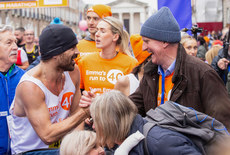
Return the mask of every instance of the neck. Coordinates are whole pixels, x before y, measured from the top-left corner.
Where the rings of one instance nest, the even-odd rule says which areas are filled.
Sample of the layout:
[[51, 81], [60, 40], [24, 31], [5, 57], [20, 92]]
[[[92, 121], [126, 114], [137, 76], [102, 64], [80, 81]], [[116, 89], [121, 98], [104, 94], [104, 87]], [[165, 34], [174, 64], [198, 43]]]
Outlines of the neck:
[[52, 64], [48, 62], [44, 63], [45, 62], [40, 62], [40, 66], [41, 74], [42, 81], [47, 88], [54, 94], [58, 96], [62, 90], [64, 85], [64, 76], [63, 71], [59, 70], [56, 70], [55, 67], [51, 66]]
[[164, 58], [164, 61], [161, 65], [161, 66], [165, 73], [166, 71], [174, 61], [175, 60], [177, 56], [178, 44], [174, 45], [169, 45], [172, 47], [167, 49], [169, 50], [166, 50], [165, 54], [166, 52], [166, 54]]
[[0, 61], [0, 71], [3, 72], [7, 72], [9, 69], [13, 64], [2, 62], [4, 61]]
[[45, 62], [45, 63], [41, 61], [40, 64], [41, 71], [43, 76], [45, 76], [46, 79], [52, 82], [52, 81], [56, 81], [61, 78], [62, 75], [64, 71], [62, 70], [57, 70], [56, 67], [52, 66], [54, 65], [50, 63], [52, 62]]
[[100, 56], [105, 59], [110, 59], [114, 58], [117, 54], [116, 47], [114, 46], [110, 46], [110, 47], [102, 49], [102, 52], [100, 52]]
[[91, 32], [90, 37], [91, 39], [95, 40], [95, 34], [92, 34]]
[[34, 43], [26, 43], [26, 48], [28, 49], [32, 49], [34, 47]]

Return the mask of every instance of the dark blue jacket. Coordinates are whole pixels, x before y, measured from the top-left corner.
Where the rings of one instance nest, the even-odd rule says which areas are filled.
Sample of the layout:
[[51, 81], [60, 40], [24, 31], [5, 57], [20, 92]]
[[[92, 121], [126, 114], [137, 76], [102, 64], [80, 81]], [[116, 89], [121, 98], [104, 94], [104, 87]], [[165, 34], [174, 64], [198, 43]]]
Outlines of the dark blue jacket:
[[8, 114], [9, 116], [9, 109], [14, 98], [15, 94], [16, 87], [21, 77], [24, 73], [25, 71], [14, 65], [12, 70], [10, 74], [8, 70], [8, 72], [5, 77], [1, 72], [0, 75], [0, 155], [8, 152], [9, 154], [10, 146], [10, 142], [7, 124], [6, 117]]
[[[147, 136], [147, 140], [148, 150], [150, 155], [180, 155], [187, 154], [198, 155], [202, 155], [198, 149], [191, 140], [187, 137], [177, 132], [164, 128], [162, 128], [158, 126], [154, 126], [149, 132]], [[143, 126], [147, 121], [143, 119], [140, 115], [137, 115], [132, 124], [131, 129], [129, 135], [133, 134], [134, 133], [138, 130], [142, 133], [143, 133]], [[143, 140], [137, 144], [129, 153], [129, 155], [144, 155], [144, 140]], [[108, 154], [113, 154], [115, 150], [111, 150], [111, 152], [110, 152], [106, 150]]]
[[[220, 59], [224, 58], [224, 53], [223, 48], [219, 50], [218, 55], [214, 57], [212, 62], [211, 65], [213, 68], [218, 74], [224, 82], [226, 85], [227, 79], [228, 69], [224, 70], [220, 69], [217, 64]], [[230, 56], [228, 54], [226, 59], [229, 60], [230, 60]]]

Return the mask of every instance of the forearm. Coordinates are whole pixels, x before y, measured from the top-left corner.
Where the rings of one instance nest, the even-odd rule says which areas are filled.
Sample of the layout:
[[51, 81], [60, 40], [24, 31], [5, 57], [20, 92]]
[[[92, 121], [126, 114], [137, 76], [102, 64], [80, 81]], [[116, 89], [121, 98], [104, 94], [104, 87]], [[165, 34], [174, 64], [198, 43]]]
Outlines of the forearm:
[[60, 122], [48, 125], [43, 131], [44, 132], [40, 133], [40, 137], [44, 143], [48, 144], [48, 145], [53, 143], [59, 140], [65, 135], [73, 129], [77, 127], [79, 125], [88, 117], [89, 117], [89, 113], [88, 110], [79, 109], [78, 112], [75, 113], [69, 117], [64, 120]]

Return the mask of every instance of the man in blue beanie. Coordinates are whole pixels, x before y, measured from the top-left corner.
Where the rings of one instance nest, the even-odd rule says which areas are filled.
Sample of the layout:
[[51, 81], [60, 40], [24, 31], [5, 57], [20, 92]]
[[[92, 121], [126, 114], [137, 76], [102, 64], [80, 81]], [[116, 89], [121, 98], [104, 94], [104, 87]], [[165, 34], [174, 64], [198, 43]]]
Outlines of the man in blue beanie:
[[151, 61], [144, 67], [144, 75], [139, 87], [135, 93], [130, 96], [131, 100], [137, 105], [140, 115], [145, 116], [146, 112], [152, 108], [155, 108], [168, 100], [173, 101], [185, 106], [190, 107], [207, 114], [222, 122], [230, 130], [230, 100], [224, 84], [216, 72], [208, 65], [193, 56], [187, 55], [183, 46], [179, 43], [181, 39], [179, 25], [169, 9], [166, 7], [162, 7], [159, 11], [152, 15], [143, 25], [140, 33], [143, 40], [143, 51], [147, 50], [148, 52], [152, 54]]
[[80, 74], [74, 60], [78, 51], [76, 47], [78, 42], [73, 31], [67, 26], [56, 24], [48, 25], [42, 32], [39, 39], [41, 58], [41, 62], [35, 67], [24, 74], [19, 83], [16, 89], [16, 94], [10, 110], [13, 117], [11, 128], [11, 135], [12, 139], [11, 144], [12, 150], [12, 154], [17, 154], [31, 150], [54, 147], [58, 147], [60, 144], [60, 139], [66, 134], [75, 128], [80, 126], [78, 125], [89, 116], [89, 112], [88, 107], [83, 108], [79, 108], [78, 104], [81, 96], [79, 85], [80, 85]]

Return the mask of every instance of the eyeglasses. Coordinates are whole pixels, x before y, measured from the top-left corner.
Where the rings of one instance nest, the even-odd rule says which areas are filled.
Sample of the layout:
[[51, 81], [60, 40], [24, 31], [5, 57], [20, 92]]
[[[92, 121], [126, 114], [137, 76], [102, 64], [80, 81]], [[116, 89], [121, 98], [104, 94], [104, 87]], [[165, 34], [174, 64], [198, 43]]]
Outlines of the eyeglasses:
[[28, 35], [33, 36], [34, 36], [34, 34], [30, 33], [26, 34], [24, 35], [26, 36], [30, 36]]

